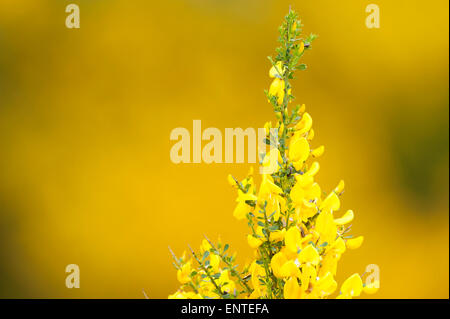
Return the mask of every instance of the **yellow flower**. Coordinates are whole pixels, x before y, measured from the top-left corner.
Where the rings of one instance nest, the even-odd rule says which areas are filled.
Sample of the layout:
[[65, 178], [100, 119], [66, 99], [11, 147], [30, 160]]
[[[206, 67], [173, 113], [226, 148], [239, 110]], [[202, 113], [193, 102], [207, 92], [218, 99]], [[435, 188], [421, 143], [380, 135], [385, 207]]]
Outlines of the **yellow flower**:
[[299, 53], [303, 53], [304, 49], [304, 43], [302, 40], [299, 45]]
[[294, 134], [302, 135], [310, 131], [310, 130], [312, 126], [312, 117], [308, 114], [310, 113], [305, 112], [302, 117], [301, 119], [295, 127], [296, 131], [296, 133]]
[[360, 295], [363, 289], [363, 284], [361, 278], [358, 273], [356, 273], [351, 276], [345, 280], [341, 287], [341, 292], [343, 296], [348, 297], [356, 297]]
[[270, 86], [269, 91], [269, 95], [277, 97], [277, 102], [278, 104], [282, 104], [283, 103], [284, 95], [285, 95], [284, 91], [285, 87], [285, 81], [279, 78], [275, 78]]
[[338, 194], [342, 193], [344, 189], [345, 185], [344, 181], [342, 179], [338, 184], [334, 191]]
[[331, 272], [327, 272], [325, 275], [318, 280], [317, 281], [314, 286], [314, 291], [318, 296], [319, 297], [323, 297], [332, 294], [337, 288], [337, 282], [334, 280], [333, 275]]
[[273, 213], [273, 219], [274, 221], [278, 221], [280, 217], [281, 211], [286, 209], [285, 206], [286, 206], [286, 202], [284, 198], [278, 195], [269, 195], [267, 199], [266, 198], [267, 202], [266, 211], [268, 216], [271, 216]]
[[281, 230], [277, 230], [275, 231], [270, 233], [270, 240], [273, 241], [279, 241], [283, 240], [285, 236], [286, 230], [284, 228], [280, 231]]
[[265, 174], [262, 176], [262, 180], [258, 196], [258, 198], [265, 200], [269, 195], [274, 194], [279, 194], [283, 193], [283, 190], [278, 186], [274, 183], [273, 178], [269, 175]]
[[303, 291], [309, 290], [311, 281], [315, 279], [317, 275], [317, 273], [316, 268], [312, 265], [308, 263], [304, 265], [303, 264], [300, 278], [301, 280], [301, 287]]
[[298, 267], [293, 260], [289, 260], [283, 264], [280, 270], [280, 274], [284, 277], [295, 277], [299, 278], [301, 273]]
[[301, 264], [310, 263], [308, 264], [317, 265], [320, 261], [320, 256], [315, 248], [310, 244], [303, 249], [302, 249], [298, 256], [298, 259]]
[[294, 140], [290, 143], [289, 150], [289, 157], [291, 161], [303, 163], [308, 158], [310, 151], [309, 143], [306, 139], [302, 137], [303, 138], [298, 138]]
[[368, 294], [373, 294], [377, 292], [379, 288], [379, 281], [377, 280], [367, 285], [363, 288], [363, 291]]
[[336, 225], [344, 225], [352, 221], [354, 217], [354, 214], [352, 210], [349, 210], [340, 218], [335, 219], [334, 221]]
[[257, 261], [253, 262], [250, 268], [251, 272], [251, 280], [254, 290], [258, 290], [259, 291], [259, 295], [263, 295], [264, 290], [263, 292], [264, 287], [262, 287], [260, 282], [259, 279], [260, 276], [264, 276], [265, 275], [265, 271], [264, 268], [257, 264], [256, 262]]
[[191, 267], [191, 262], [189, 261], [182, 265], [180, 269], [177, 272], [177, 277], [178, 281], [182, 284], [184, 284], [190, 281]]
[[320, 168], [320, 166], [318, 162], [313, 162], [311, 166], [308, 171], [306, 171], [304, 175], [306, 176], [310, 176], [314, 177], [318, 172]]
[[320, 206], [320, 210], [328, 212], [329, 211], [336, 211], [340, 209], [340, 202], [339, 198], [336, 194], [335, 192], [332, 192], [325, 198]]
[[251, 207], [249, 206], [244, 202], [238, 202], [238, 203], [234, 211], [233, 210], [233, 215], [236, 219], [241, 220], [245, 219], [247, 214], [247, 213], [251, 211]]
[[219, 269], [219, 265], [221, 260], [220, 256], [219, 256], [215, 254], [210, 254], [210, 264], [212, 268], [215, 273], [218, 272]]
[[356, 249], [360, 247], [362, 245], [364, 238], [363, 236], [359, 236], [357, 237], [352, 239], [348, 239], [346, 243], [346, 247], [350, 249]]
[[316, 220], [316, 230], [320, 235], [321, 242], [326, 242], [329, 244], [333, 243], [336, 237], [337, 231], [337, 229], [331, 212], [327, 211], [322, 211], [319, 215]]
[[337, 263], [340, 257], [340, 255], [336, 253], [327, 253], [323, 258], [321, 263], [321, 267], [319, 273], [321, 275], [323, 275], [330, 271], [333, 275], [336, 275], [337, 267]]
[[265, 134], [268, 135], [270, 134], [270, 130], [272, 127], [272, 123], [270, 122], [266, 122], [264, 125]]
[[262, 163], [263, 169], [263, 174], [274, 174], [278, 172], [280, 168], [281, 167], [277, 164], [279, 163], [283, 163], [280, 152], [277, 148], [273, 148], [266, 154]]
[[285, 128], [283, 123], [282, 122], [278, 129], [278, 133], [279, 137], [282, 137], [284, 131], [284, 127]]
[[330, 247], [330, 250], [333, 250], [333, 253], [340, 254], [340, 255], [344, 253], [346, 249], [346, 244], [342, 238], [343, 237], [339, 237]]
[[285, 299], [297, 299], [301, 298], [301, 291], [296, 277], [290, 277], [286, 282], [283, 290]]
[[324, 152], [325, 148], [323, 145], [311, 151], [311, 155], [316, 158], [322, 156]]
[[193, 292], [188, 292], [178, 291], [171, 295], [169, 295], [168, 299], [202, 299], [202, 296]]
[[261, 239], [257, 238], [252, 235], [249, 234], [247, 237], [248, 243], [251, 248], [257, 248], [264, 242]]
[[298, 113], [301, 114], [305, 112], [306, 108], [305, 104], [302, 104], [299, 109]]
[[206, 251], [209, 251], [212, 247], [209, 242], [205, 239], [203, 239], [200, 247], [200, 252], [201, 250], [202, 254]]
[[251, 206], [246, 204], [246, 201], [256, 201], [257, 197], [249, 192], [248, 193], [244, 193], [240, 190], [238, 190], [238, 197], [236, 200], [238, 203], [234, 211], [233, 210], [233, 215], [236, 219], [241, 220], [246, 218], [247, 213], [251, 212], [254, 208]]
[[274, 67], [273, 65], [269, 71], [269, 76], [272, 78], [282, 78], [284, 74], [285, 70], [285, 68], [282, 61], [278, 61], [275, 65]]
[[168, 299], [186, 299], [186, 298], [182, 292], [180, 291], [176, 291], [175, 293], [168, 296]]
[[308, 134], [307, 133], [307, 137], [308, 141], [312, 141], [315, 135], [314, 129], [311, 128]]
[[275, 276], [278, 278], [280, 278], [284, 277], [282, 270], [283, 265], [288, 261], [288, 260], [283, 252], [278, 252], [272, 257], [271, 262], [271, 267]]
[[236, 286], [234, 282], [234, 281], [229, 278], [229, 272], [228, 270], [224, 270], [221, 274], [218, 280], [218, 284], [221, 285], [221, 290], [228, 293], [234, 293]]
[[293, 253], [297, 253], [298, 249], [300, 248], [301, 242], [301, 235], [299, 230], [296, 226], [288, 229], [285, 235], [285, 242], [286, 248], [292, 252]]

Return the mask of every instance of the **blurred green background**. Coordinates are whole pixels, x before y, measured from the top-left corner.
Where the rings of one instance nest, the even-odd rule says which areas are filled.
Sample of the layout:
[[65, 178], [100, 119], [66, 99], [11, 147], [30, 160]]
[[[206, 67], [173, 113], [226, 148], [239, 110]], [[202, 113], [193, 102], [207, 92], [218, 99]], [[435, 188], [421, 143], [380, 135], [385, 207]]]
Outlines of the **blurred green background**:
[[[192, 130], [192, 119], [201, 119], [203, 127], [260, 127], [274, 117], [262, 91], [270, 85], [267, 56], [274, 53], [278, 26], [290, 5], [301, 14], [305, 32], [320, 35], [303, 61], [309, 66], [293, 83], [298, 103], [305, 103], [314, 120], [315, 144], [327, 146], [318, 180], [324, 190], [331, 190], [342, 177], [347, 182], [343, 208], [355, 210], [354, 233], [366, 236], [362, 248], [344, 254], [338, 270], [338, 282], [374, 263], [380, 266], [381, 288], [374, 298], [449, 298], [449, 155], [448, 0], [414, 1], [251, 0], [91, 1], [0, 0], [0, 298], [143, 298], [142, 288], [150, 298], [164, 298], [179, 287], [167, 245], [180, 255], [188, 243], [197, 247], [204, 233], [213, 238], [219, 235], [239, 252], [238, 258], [243, 264], [251, 252], [246, 242], [246, 225], [232, 218], [235, 194], [225, 180], [228, 172], [243, 178], [249, 164], [173, 164], [169, 159], [171, 129], [182, 126]], [[67, 29], [65, 8], [71, 2], [81, 6], [81, 29]], [[65, 288], [66, 264], [79, 264], [81, 273], [80, 289]], [[380, 6], [380, 29], [367, 29], [365, 7], [371, 2]]]

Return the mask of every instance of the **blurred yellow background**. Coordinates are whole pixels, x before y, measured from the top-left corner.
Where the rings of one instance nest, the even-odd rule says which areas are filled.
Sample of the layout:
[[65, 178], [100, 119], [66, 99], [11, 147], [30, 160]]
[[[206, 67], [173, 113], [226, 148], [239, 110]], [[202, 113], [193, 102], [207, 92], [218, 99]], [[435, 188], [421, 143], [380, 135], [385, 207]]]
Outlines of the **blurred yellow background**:
[[[338, 269], [338, 283], [354, 272], [362, 273], [371, 262], [380, 266], [381, 288], [374, 298], [449, 298], [449, 188], [448, 1], [389, 1], [275, 0], [63, 1], [1, 0], [0, 13], [0, 298], [143, 298], [142, 288], [150, 298], [165, 298], [179, 287], [167, 246], [180, 255], [187, 245], [198, 246], [204, 234], [231, 244], [242, 265], [251, 252], [246, 242], [247, 225], [234, 219], [235, 191], [226, 182], [227, 173], [243, 178], [250, 164], [173, 164], [169, 158], [171, 129], [178, 127], [192, 128], [192, 120], [201, 119], [203, 127], [260, 127], [274, 116], [263, 92], [270, 85], [268, 57], [277, 45], [277, 29], [290, 5], [300, 13], [306, 35], [312, 32], [320, 35], [304, 58], [309, 70], [299, 73], [292, 90], [299, 103], [305, 103], [314, 120], [315, 146], [326, 145], [318, 180], [324, 190], [331, 190], [342, 177], [347, 183], [343, 209], [353, 209], [356, 214], [352, 232], [365, 235], [364, 246], [343, 256]], [[80, 5], [81, 29], [65, 28], [65, 6], [71, 2]], [[79, 264], [81, 273], [80, 289], [65, 288], [66, 264]], [[380, 29], [367, 29], [365, 7], [371, 2], [380, 5]]]

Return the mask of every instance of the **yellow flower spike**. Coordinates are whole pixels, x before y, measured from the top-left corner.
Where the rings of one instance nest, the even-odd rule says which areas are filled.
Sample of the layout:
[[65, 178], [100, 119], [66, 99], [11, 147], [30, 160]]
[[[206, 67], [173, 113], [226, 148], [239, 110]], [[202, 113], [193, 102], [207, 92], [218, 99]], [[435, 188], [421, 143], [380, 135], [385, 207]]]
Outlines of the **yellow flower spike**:
[[302, 135], [306, 133], [311, 129], [312, 125], [312, 117], [308, 114], [310, 113], [305, 112], [300, 120], [295, 127], [296, 131], [297, 129], [296, 134]]
[[283, 290], [285, 299], [299, 299], [301, 296], [301, 291], [296, 277], [290, 277], [286, 282]]
[[301, 264], [308, 263], [312, 264], [313, 265], [318, 265], [320, 261], [320, 256], [315, 248], [310, 244], [303, 249], [302, 249], [298, 256], [298, 259]]
[[324, 152], [325, 148], [323, 145], [311, 151], [311, 155], [316, 158], [322, 156]]
[[308, 141], [304, 138], [299, 138], [289, 145], [289, 159], [294, 162], [299, 162], [303, 163], [308, 158], [310, 151], [310, 149]]
[[280, 270], [280, 274], [281, 273], [283, 277], [295, 277], [299, 278], [301, 274], [299, 269], [298, 267], [293, 260], [289, 260], [283, 264]]
[[284, 253], [282, 252], [278, 252], [272, 257], [271, 262], [271, 267], [275, 276], [278, 278], [283, 278], [284, 276], [282, 272], [282, 267], [288, 260]]
[[[248, 219], [251, 231], [246, 234], [248, 243], [252, 249], [251, 257], [242, 270], [233, 256], [223, 265], [223, 260], [210, 246], [226, 249], [222, 244], [203, 241], [198, 253], [191, 251], [195, 258], [174, 256], [180, 288], [168, 298], [205, 298], [212, 299], [229, 298], [261, 298], [265, 299], [292, 298], [325, 298], [340, 291], [338, 299], [356, 297], [363, 292], [374, 293], [379, 287], [379, 282], [362, 284], [363, 280], [357, 273], [338, 285], [335, 279], [338, 262], [345, 251], [359, 247], [364, 240], [362, 236], [353, 238], [349, 232], [354, 215], [351, 211], [334, 216], [341, 205], [340, 198], [345, 186], [343, 180], [325, 196], [315, 178], [320, 168], [317, 158], [325, 153], [325, 146], [312, 147], [312, 141], [315, 137], [312, 118], [303, 105], [292, 108], [291, 84], [292, 72], [300, 68], [298, 62], [306, 48], [301, 31], [297, 15], [291, 9], [280, 29], [281, 46], [277, 51], [275, 61], [268, 71], [271, 80], [266, 96], [274, 110], [275, 119], [264, 124], [265, 137], [274, 137], [277, 143], [261, 160], [262, 167], [256, 167], [262, 174], [261, 182], [258, 186], [254, 183], [256, 178], [251, 170], [244, 179], [237, 179], [230, 175], [226, 179], [237, 191], [236, 206], [232, 214], [238, 219]], [[206, 264], [212, 275], [214, 279], [207, 275]], [[267, 246], [273, 258], [267, 258]], [[242, 288], [240, 284], [246, 279], [250, 278]], [[222, 294], [216, 289], [218, 284], [221, 291], [229, 294]], [[235, 269], [242, 277], [234, 273]], [[204, 252], [209, 250], [209, 257]]]
[[191, 267], [191, 262], [189, 261], [182, 265], [180, 269], [177, 272], [177, 277], [178, 281], [182, 284], [184, 284], [190, 281]]
[[346, 243], [346, 247], [350, 249], [355, 249], [359, 248], [362, 244], [364, 240], [364, 238], [363, 236], [359, 236], [357, 237], [352, 239], [348, 239]]
[[320, 168], [320, 166], [318, 162], [313, 162], [311, 166], [308, 171], [303, 175], [307, 176], [311, 176], [314, 177], [318, 172]]
[[357, 272], [345, 280], [341, 287], [341, 291], [343, 295], [347, 295], [352, 297], [356, 297], [360, 295], [363, 289], [363, 284], [360, 276]]
[[250, 247], [255, 249], [259, 247], [263, 242], [261, 239], [257, 238], [250, 234], [247, 236], [247, 240]]
[[285, 238], [285, 244], [287, 249], [292, 253], [297, 253], [301, 243], [301, 234], [299, 229], [295, 226], [290, 228], [286, 231]]
[[380, 286], [378, 279], [377, 281], [375, 281], [370, 284], [363, 287], [363, 292], [367, 294], [373, 294], [377, 292]]
[[350, 223], [354, 218], [354, 214], [352, 210], [349, 210], [340, 218], [335, 219], [334, 221], [336, 225], [344, 225]]
[[284, 80], [277, 78], [275, 78], [270, 86], [269, 91], [269, 95], [277, 97], [277, 102], [278, 104], [282, 104], [284, 98], [284, 94], [285, 84]]
[[345, 185], [344, 181], [342, 179], [338, 184], [334, 191], [338, 194], [341, 194], [343, 192]]
[[270, 240], [275, 242], [283, 240], [285, 236], [286, 231], [283, 227], [283, 230], [278, 230], [270, 233]]
[[275, 65], [274, 67], [273, 65], [269, 71], [269, 76], [272, 78], [280, 78], [284, 75], [285, 69], [285, 68], [282, 61], [278, 61]]
[[336, 194], [335, 192], [331, 192], [322, 203], [321, 202], [320, 209], [323, 211], [336, 211], [340, 209], [340, 202], [339, 198]]

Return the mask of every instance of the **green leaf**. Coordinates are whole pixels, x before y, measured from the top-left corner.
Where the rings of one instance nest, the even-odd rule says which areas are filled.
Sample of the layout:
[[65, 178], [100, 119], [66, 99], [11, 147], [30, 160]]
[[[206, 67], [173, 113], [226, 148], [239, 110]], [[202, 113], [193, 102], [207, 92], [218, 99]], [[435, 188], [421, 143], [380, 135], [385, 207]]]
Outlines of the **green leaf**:
[[209, 251], [205, 251], [203, 255], [202, 260], [203, 261], [209, 256], [210, 252]]

